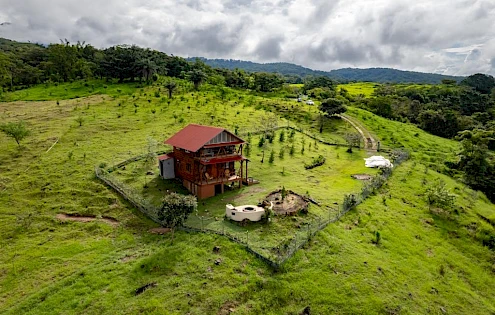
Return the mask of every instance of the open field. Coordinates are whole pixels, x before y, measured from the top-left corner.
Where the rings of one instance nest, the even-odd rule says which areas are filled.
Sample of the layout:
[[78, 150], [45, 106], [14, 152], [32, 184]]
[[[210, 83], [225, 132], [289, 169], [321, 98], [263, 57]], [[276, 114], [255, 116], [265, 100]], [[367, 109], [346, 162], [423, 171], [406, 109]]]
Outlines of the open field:
[[[314, 314], [490, 314], [495, 312], [495, 253], [481, 242], [494, 233], [495, 207], [484, 196], [435, 171], [442, 168], [443, 160], [454, 159], [458, 146], [456, 142], [433, 136], [413, 126], [387, 120], [360, 109], [350, 108], [348, 114], [358, 119], [386, 146], [403, 146], [411, 151], [412, 159], [399, 167], [383, 187], [340, 221], [330, 225], [315, 237], [286, 264], [283, 270], [276, 272], [235, 244], [223, 237], [194, 233], [176, 232], [173, 244], [169, 234], [155, 236], [147, 231], [155, 225], [94, 177], [94, 166], [104, 162], [111, 165], [144, 152], [148, 135], [160, 142], [190, 122], [219, 125], [242, 133], [258, 129], [260, 122], [270, 109], [281, 124], [293, 123], [316, 135], [318, 128], [318, 114], [313, 106], [299, 105], [275, 96], [268, 97], [230, 89], [228, 99], [222, 101], [216, 87], [204, 86], [200, 92], [188, 91], [184, 85], [169, 102], [164, 89], [156, 87], [138, 88], [125, 95], [99, 95], [72, 100], [0, 103], [0, 122], [24, 119], [32, 132], [19, 149], [13, 140], [0, 135], [0, 314], [27, 314], [81, 313], [88, 314], [228, 314], [230, 308], [237, 314], [298, 314], [308, 305]], [[336, 167], [333, 161], [309, 171], [298, 171], [296, 161], [301, 161], [300, 151], [292, 161], [286, 151], [283, 164], [278, 158], [279, 142], [274, 139], [275, 163], [260, 163], [258, 147], [252, 146], [250, 172], [254, 177], [265, 178], [266, 187], [256, 185], [208, 200], [213, 205], [224, 205], [227, 197], [239, 202], [255, 200], [287, 182], [286, 188], [310, 194], [332, 203], [334, 197], [325, 193], [327, 189], [336, 193], [354, 189], [354, 180], [337, 177], [333, 183]], [[424, 198], [424, 189], [438, 178], [442, 178], [456, 196], [457, 212], [429, 211]], [[87, 223], [57, 220], [58, 213], [74, 213], [115, 218], [121, 223], [116, 227], [100, 220]], [[349, 127], [327, 119], [322, 139], [338, 139]], [[343, 150], [320, 145], [318, 150], [325, 150], [331, 157], [349, 158]], [[156, 285], [137, 297], [134, 290], [153, 281]], [[47, 96], [24, 90], [25, 99], [43, 99]], [[351, 166], [341, 170], [343, 174], [363, 171]], [[373, 243], [377, 230], [382, 237], [379, 245]], [[351, 157], [361, 160], [363, 152], [355, 152]], [[285, 176], [281, 174], [284, 163], [288, 164]], [[317, 154], [306, 149], [304, 157]], [[219, 254], [212, 251], [214, 246], [221, 246]], [[76, 120], [79, 116], [84, 118], [81, 127]]]
[[376, 87], [380, 85], [380, 84], [372, 82], [358, 82], [356, 83], [340, 84], [336, 87], [339, 91], [341, 88], [345, 88], [351, 96], [363, 95], [366, 97], [371, 97]]

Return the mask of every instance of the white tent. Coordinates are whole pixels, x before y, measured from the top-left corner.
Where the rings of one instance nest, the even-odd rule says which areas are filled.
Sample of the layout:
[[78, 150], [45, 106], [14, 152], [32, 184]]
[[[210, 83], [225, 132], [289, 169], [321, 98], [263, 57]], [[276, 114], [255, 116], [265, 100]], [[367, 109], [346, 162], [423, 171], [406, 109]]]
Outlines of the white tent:
[[370, 168], [381, 167], [385, 167], [390, 168], [388, 167], [393, 167], [393, 164], [389, 161], [391, 160], [386, 159], [382, 156], [373, 156], [369, 158], [365, 158], [365, 166]]

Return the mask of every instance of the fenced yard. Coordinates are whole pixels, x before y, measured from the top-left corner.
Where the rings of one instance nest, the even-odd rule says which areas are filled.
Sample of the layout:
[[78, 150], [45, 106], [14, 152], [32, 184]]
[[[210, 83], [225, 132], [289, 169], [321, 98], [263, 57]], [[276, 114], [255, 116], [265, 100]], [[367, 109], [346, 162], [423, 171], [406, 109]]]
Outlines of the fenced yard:
[[[196, 211], [190, 215], [183, 229], [192, 232], [205, 232], [223, 235], [242, 245], [275, 268], [279, 267], [320, 230], [332, 222], [336, 221], [354, 206], [358, 204], [385, 182], [390, 173], [364, 167], [364, 158], [370, 154], [364, 150], [354, 149], [352, 153], [345, 152], [348, 147], [327, 145], [310, 136], [291, 128], [283, 128], [275, 131], [272, 142], [266, 139], [264, 145], [259, 145], [260, 136], [255, 134], [247, 135], [250, 146], [246, 153], [250, 161], [250, 175], [259, 180], [261, 184], [242, 187], [205, 200], [200, 200]], [[169, 192], [188, 193], [176, 180], [164, 180], [159, 177], [157, 171], [147, 172], [140, 158], [134, 158], [108, 169], [96, 168], [96, 175], [153, 220], [160, 224], [155, 212], [161, 205], [162, 196]], [[259, 222], [242, 225], [224, 218], [226, 203], [235, 205], [256, 204], [264, 199], [270, 193], [283, 187], [292, 190], [311, 199], [308, 213], [294, 216], [274, 216], [268, 224]], [[324, 164], [313, 169], [305, 169], [306, 162], [320, 155], [325, 156], [326, 160]], [[373, 180], [363, 181], [353, 179], [351, 175], [364, 173], [369, 174]], [[394, 156], [396, 165], [408, 156], [402, 153]]]

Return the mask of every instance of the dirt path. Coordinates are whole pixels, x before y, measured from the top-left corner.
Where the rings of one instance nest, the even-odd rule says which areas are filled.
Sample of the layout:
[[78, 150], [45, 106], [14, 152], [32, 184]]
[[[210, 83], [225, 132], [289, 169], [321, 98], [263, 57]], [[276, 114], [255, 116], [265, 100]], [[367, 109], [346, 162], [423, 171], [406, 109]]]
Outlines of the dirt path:
[[88, 222], [99, 221], [104, 222], [113, 226], [117, 226], [121, 223], [115, 219], [107, 217], [98, 218], [89, 216], [84, 216], [72, 215], [62, 213], [58, 214], [57, 214], [56, 218], [63, 222], [68, 221], [74, 221], [86, 223]]
[[364, 148], [371, 151], [376, 151], [377, 149], [377, 144], [376, 140], [372, 137], [371, 133], [356, 119], [353, 118], [346, 115], [336, 115], [338, 116], [342, 119], [348, 122], [356, 129], [363, 139], [364, 144]]

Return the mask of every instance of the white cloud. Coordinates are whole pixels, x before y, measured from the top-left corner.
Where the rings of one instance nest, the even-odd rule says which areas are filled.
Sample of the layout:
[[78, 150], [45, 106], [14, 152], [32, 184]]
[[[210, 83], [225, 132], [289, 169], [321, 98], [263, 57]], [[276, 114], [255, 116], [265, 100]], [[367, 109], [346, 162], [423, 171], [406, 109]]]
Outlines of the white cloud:
[[72, 42], [79, 40], [101, 47], [124, 43], [150, 47], [174, 55], [243, 59], [261, 62], [274, 61], [294, 62], [312, 68], [326, 70], [343, 67], [392, 67], [409, 70], [465, 75], [476, 72], [495, 73], [495, 3], [491, 0], [417, 0], [413, 2], [404, 0], [356, 0], [352, 1], [330, 0], [151, 0], [144, 1], [96, 0], [79, 1], [71, 0], [0, 0], [0, 22], [9, 21], [11, 25], [0, 26], [0, 36], [16, 40], [49, 43], [65, 38]]

